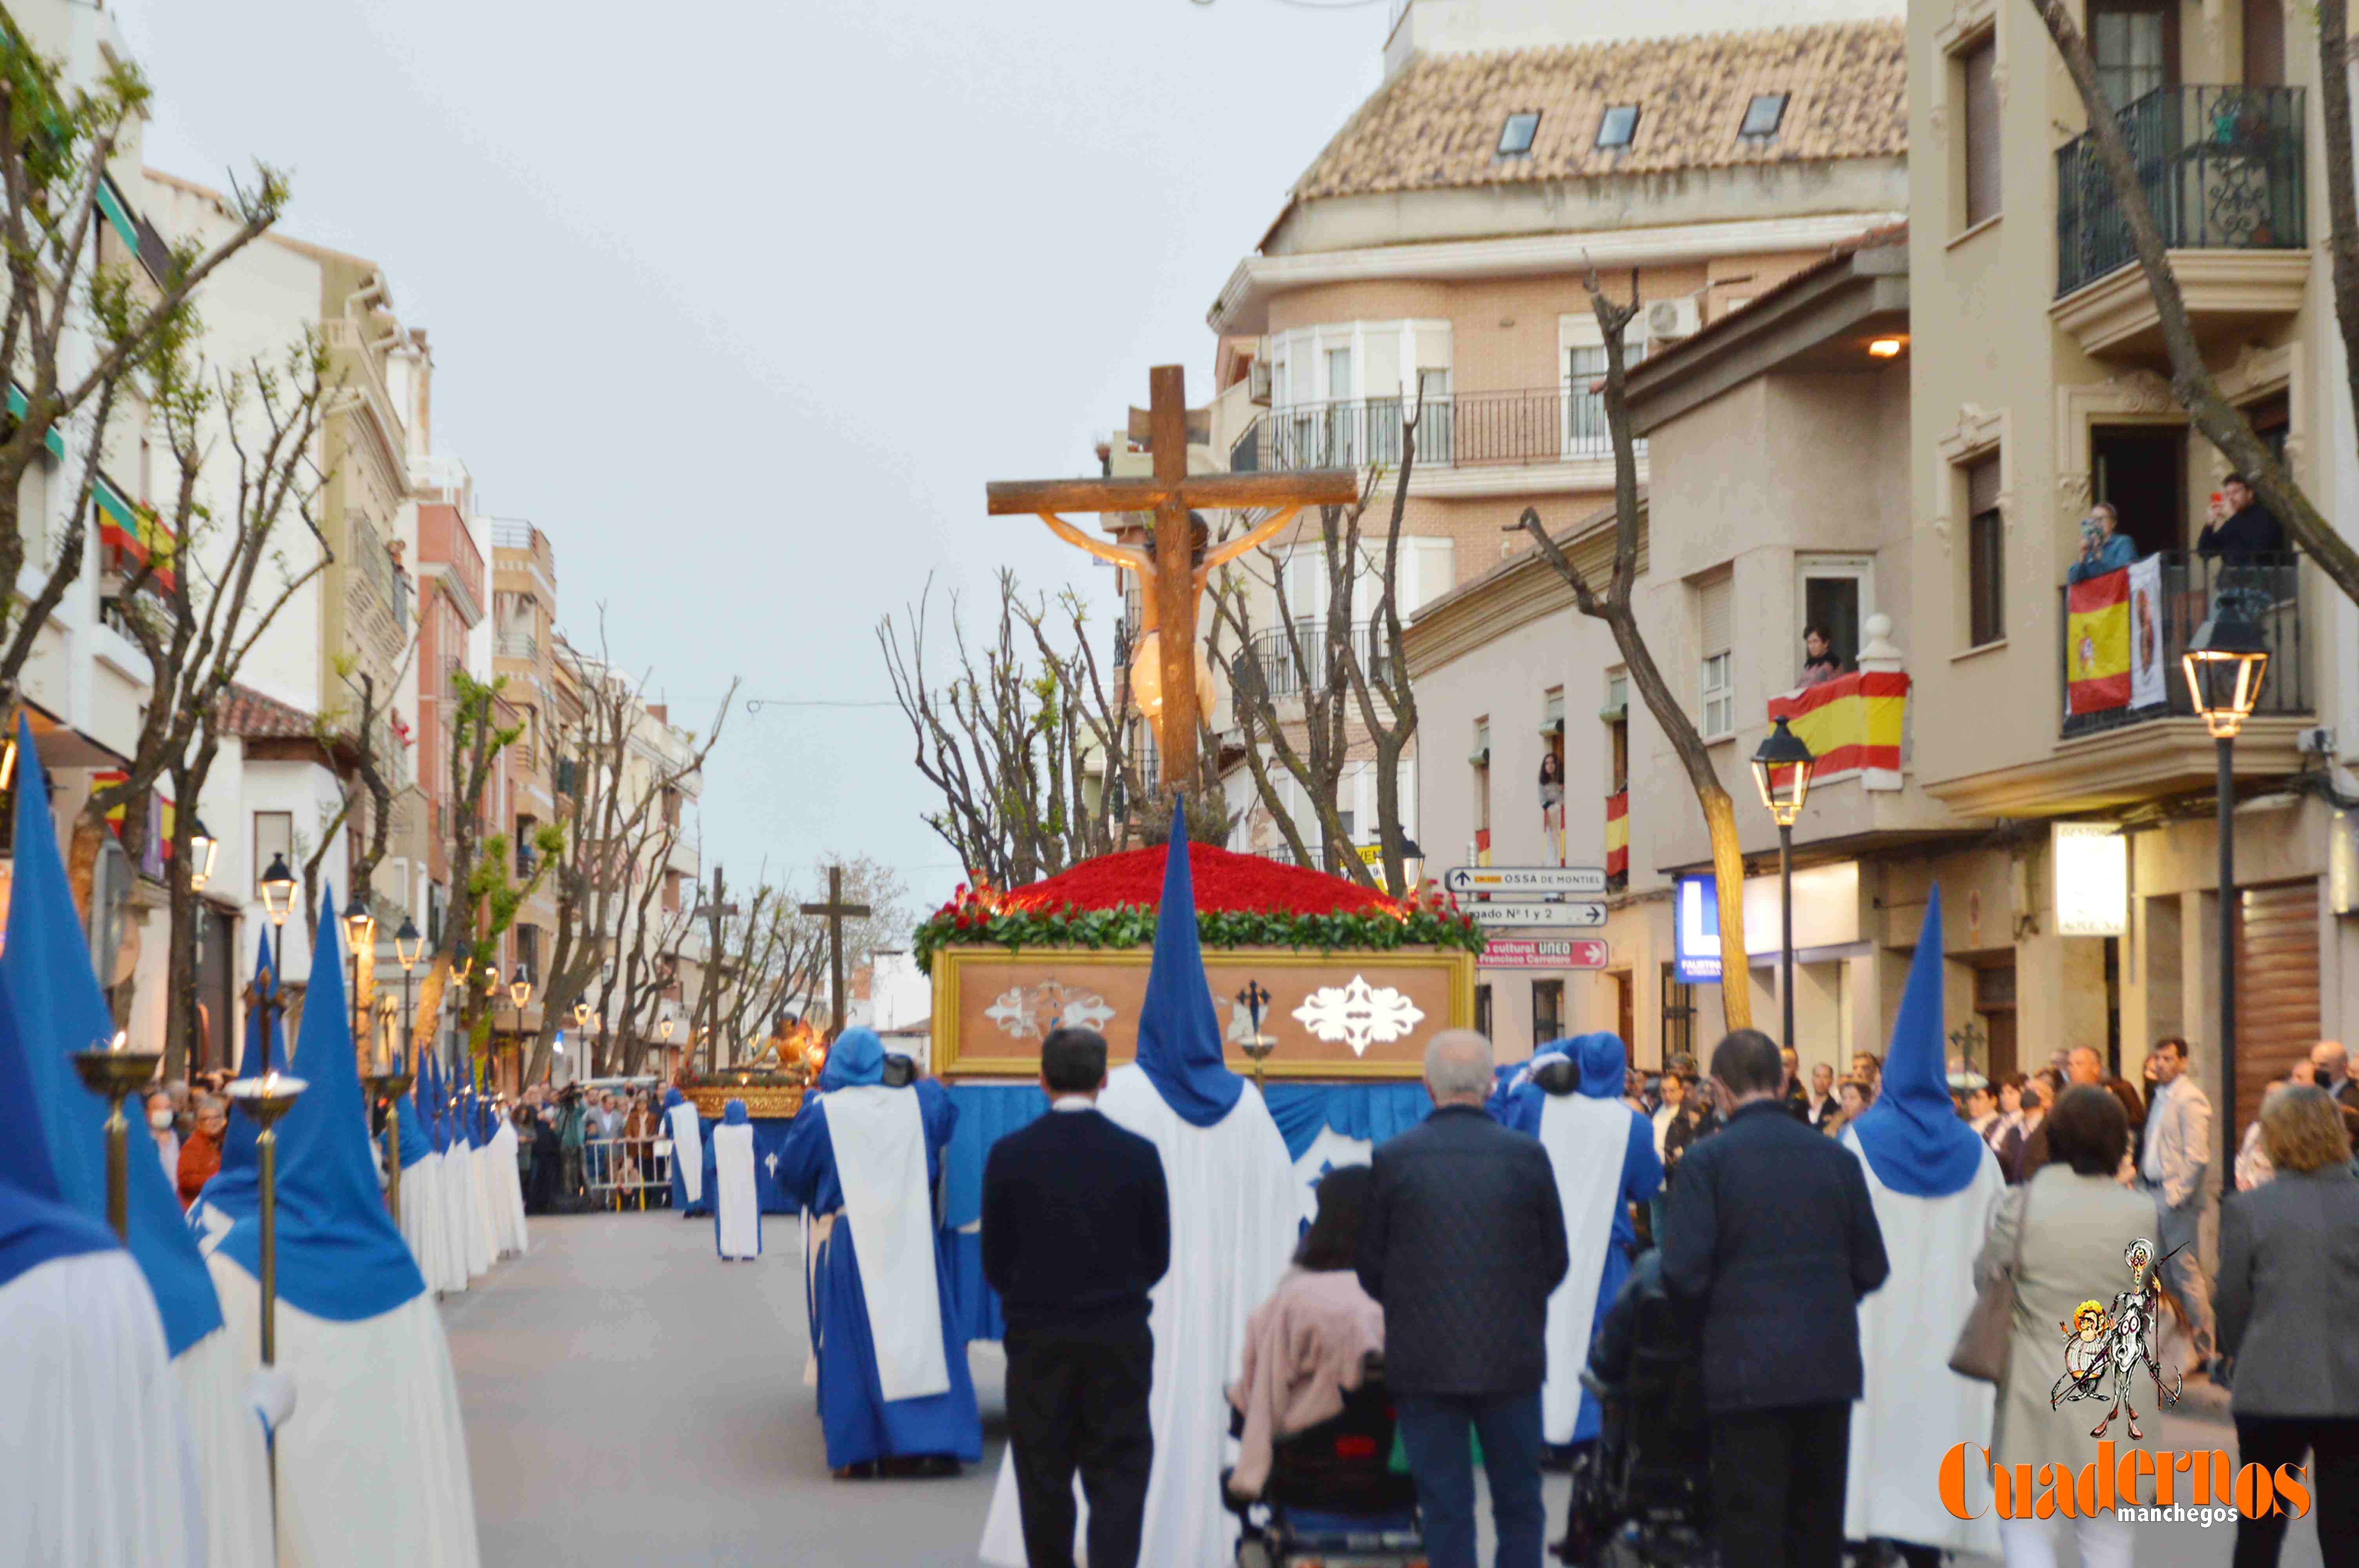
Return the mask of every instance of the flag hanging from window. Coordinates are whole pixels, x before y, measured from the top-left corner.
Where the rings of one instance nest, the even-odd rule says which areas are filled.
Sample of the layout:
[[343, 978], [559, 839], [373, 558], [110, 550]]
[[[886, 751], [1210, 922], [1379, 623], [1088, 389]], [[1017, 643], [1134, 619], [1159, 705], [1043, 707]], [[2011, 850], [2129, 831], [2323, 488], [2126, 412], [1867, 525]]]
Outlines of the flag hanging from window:
[[1605, 833], [1605, 870], [1608, 879], [1626, 879], [1628, 871], [1628, 793], [1626, 789], [1607, 798]]
[[2068, 714], [2082, 714], [2123, 708], [2129, 703], [2132, 680], [2128, 568], [2120, 569], [2068, 587], [2065, 648]]

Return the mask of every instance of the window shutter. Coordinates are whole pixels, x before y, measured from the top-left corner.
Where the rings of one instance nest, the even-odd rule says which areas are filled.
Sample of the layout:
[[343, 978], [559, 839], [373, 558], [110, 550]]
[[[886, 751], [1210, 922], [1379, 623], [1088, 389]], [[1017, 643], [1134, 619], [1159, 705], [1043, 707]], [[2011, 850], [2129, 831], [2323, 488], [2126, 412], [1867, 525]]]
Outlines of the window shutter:
[[1975, 460], [1967, 469], [1968, 507], [1969, 515], [1977, 515], [1995, 509], [1999, 503], [2001, 469], [1998, 456], [1993, 455]]
[[1987, 37], [1965, 52], [1962, 59], [1964, 100], [1965, 228], [1973, 226], [1999, 212], [2001, 185], [1999, 106], [1995, 78], [1995, 36]]
[[1701, 652], [1707, 655], [1729, 649], [1733, 644], [1733, 577], [1724, 575], [1701, 586], [1699, 594]]

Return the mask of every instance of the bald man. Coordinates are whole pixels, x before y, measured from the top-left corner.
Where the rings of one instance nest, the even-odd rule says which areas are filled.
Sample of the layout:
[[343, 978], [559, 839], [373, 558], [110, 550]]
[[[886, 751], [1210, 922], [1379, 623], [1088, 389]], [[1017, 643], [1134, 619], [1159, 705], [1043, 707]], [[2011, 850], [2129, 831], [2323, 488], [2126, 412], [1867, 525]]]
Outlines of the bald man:
[[2359, 1141], [2359, 1083], [2350, 1076], [2347, 1051], [2339, 1041], [2322, 1041], [2312, 1046], [2310, 1057], [2312, 1079], [2318, 1087], [2325, 1088], [2342, 1111], [2347, 1131]]
[[2147, 1103], [2136, 1087], [2125, 1079], [2108, 1071], [2103, 1055], [2096, 1049], [2082, 1044], [2068, 1052], [2065, 1067], [2071, 1084], [2098, 1086], [2108, 1090], [2122, 1105], [2127, 1120], [2131, 1145], [2137, 1148], [2147, 1112]]

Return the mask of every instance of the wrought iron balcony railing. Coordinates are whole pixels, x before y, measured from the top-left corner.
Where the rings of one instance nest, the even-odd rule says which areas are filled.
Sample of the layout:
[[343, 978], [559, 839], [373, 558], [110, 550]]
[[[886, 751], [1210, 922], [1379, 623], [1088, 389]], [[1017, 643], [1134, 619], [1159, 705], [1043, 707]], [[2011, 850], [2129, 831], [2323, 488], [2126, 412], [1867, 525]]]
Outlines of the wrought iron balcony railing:
[[[1340, 649], [1331, 661], [1325, 652], [1325, 622], [1300, 619], [1294, 623], [1292, 638], [1283, 625], [1256, 632], [1243, 652], [1232, 659], [1234, 677], [1250, 688], [1257, 687], [1274, 699], [1300, 697], [1308, 687], [1325, 688], [1332, 680], [1339, 689], [1349, 685]], [[1363, 621], [1350, 627], [1351, 650], [1356, 653], [1370, 681], [1386, 679], [1392, 666], [1382, 623]]]
[[[2300, 87], [2180, 86], [2158, 88], [2120, 110], [2120, 124], [2140, 186], [2168, 249], [2300, 250], [2306, 246], [2304, 93]], [[2060, 297], [2135, 261], [2127, 220], [2090, 134], [2084, 133], [2058, 150], [2058, 293]]]
[[[1586, 388], [1561, 387], [1540, 390], [1464, 393], [1424, 398], [1416, 438], [1418, 466], [1465, 467], [1531, 464], [1611, 458], [1611, 446], [1603, 396]], [[1415, 409], [1396, 396], [1298, 405], [1272, 409], [1261, 415], [1231, 453], [1232, 469], [1237, 471], [1291, 471], [1332, 467], [1397, 466], [1401, 460], [1403, 416]]]
[[2128, 702], [2076, 713], [2071, 694], [2075, 654], [2069, 588], [2060, 591], [2060, 675], [2067, 689], [2060, 732], [2067, 739], [2158, 719], [2197, 717], [2180, 661], [2201, 622], [2224, 604], [2257, 626], [2272, 655], [2254, 713], [2258, 716], [2308, 715], [2314, 710], [2307, 687], [2304, 629], [2300, 605], [2299, 557], [2289, 554], [2244, 557], [2229, 559], [2175, 551], [2160, 553], [2158, 603], [2147, 603], [2133, 590], [2126, 610], [2133, 667], [2145, 651], [2160, 665], [2163, 699], [2137, 705], [2134, 687]]

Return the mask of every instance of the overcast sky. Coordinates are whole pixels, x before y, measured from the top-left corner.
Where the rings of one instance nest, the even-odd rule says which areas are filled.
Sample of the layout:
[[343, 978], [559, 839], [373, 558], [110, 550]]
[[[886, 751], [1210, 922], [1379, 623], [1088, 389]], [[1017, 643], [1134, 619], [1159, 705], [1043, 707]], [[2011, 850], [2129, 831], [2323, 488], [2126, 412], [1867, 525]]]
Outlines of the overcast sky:
[[[1110, 605], [1109, 575], [1023, 522], [984, 515], [985, 481], [1092, 471], [1093, 441], [1145, 396], [1149, 365], [1182, 361], [1198, 403], [1211, 379], [1210, 301], [1279, 210], [1287, 186], [1381, 77], [1384, 0], [1325, 8], [1293, 0], [795, 0], [766, 5], [551, 6], [466, 0], [110, 0], [158, 92], [148, 162], [216, 186], [257, 156], [293, 171], [288, 232], [380, 262], [404, 321], [428, 329], [436, 361], [435, 446], [470, 464], [484, 511], [538, 523], [555, 545], [562, 628], [591, 643], [602, 602], [617, 660], [651, 672], [680, 722], [703, 730], [733, 673], [762, 699], [888, 700], [873, 627], [934, 581], [985, 608], [1000, 565], [1045, 589], [1077, 581]], [[762, 860], [798, 871], [833, 852], [869, 852], [899, 868], [921, 901], [946, 896], [960, 870], [919, 816], [933, 805], [897, 708], [734, 711], [704, 795], [705, 850], [742, 886]]]

